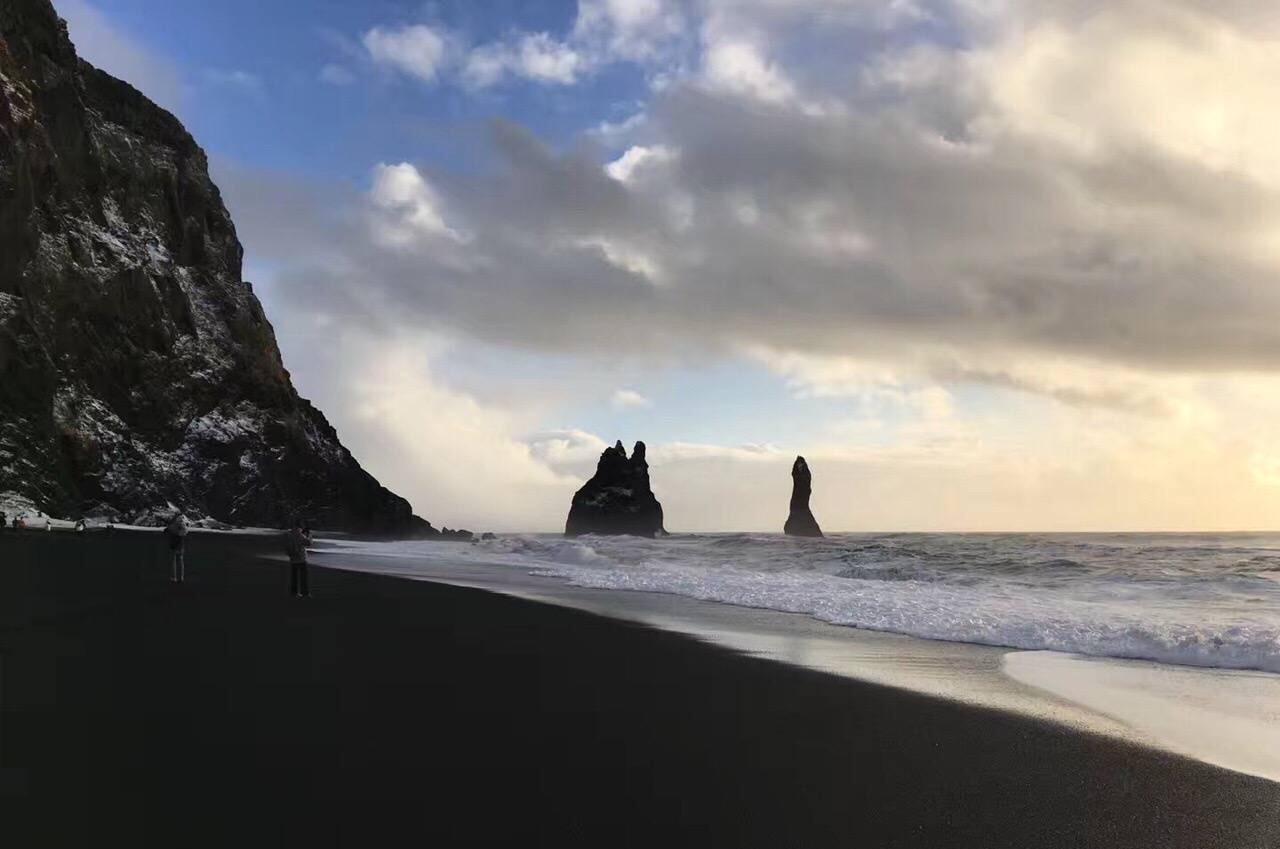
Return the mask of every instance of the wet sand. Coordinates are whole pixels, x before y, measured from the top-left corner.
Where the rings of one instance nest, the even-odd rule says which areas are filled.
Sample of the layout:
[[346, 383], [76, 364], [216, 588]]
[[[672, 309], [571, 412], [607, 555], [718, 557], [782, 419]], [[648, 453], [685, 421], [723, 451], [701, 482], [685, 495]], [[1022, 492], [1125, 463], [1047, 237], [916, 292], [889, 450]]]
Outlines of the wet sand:
[[193, 533], [188, 546], [188, 583], [171, 587], [163, 541], [151, 533], [0, 534], [0, 831], [13, 846], [169, 845], [184, 846], [646, 846], [693, 842], [706, 846], [1280, 847], [1280, 785], [1053, 724], [749, 658], [678, 635], [568, 609], [462, 588], [312, 567], [313, 600], [287, 599], [287, 564], [259, 559], [276, 544], [260, 538]]

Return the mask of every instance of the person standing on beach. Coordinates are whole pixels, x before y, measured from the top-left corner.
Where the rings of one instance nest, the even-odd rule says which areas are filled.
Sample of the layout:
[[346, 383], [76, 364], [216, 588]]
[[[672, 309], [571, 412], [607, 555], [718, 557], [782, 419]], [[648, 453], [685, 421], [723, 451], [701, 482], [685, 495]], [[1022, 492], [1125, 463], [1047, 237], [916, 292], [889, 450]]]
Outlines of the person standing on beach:
[[285, 549], [290, 561], [291, 570], [290, 587], [291, 594], [296, 598], [310, 598], [307, 553], [311, 540], [309, 527], [299, 518], [286, 536]]
[[165, 530], [171, 553], [171, 583], [184, 583], [185, 573], [185, 539], [189, 530], [185, 516], [181, 512], [177, 512]]

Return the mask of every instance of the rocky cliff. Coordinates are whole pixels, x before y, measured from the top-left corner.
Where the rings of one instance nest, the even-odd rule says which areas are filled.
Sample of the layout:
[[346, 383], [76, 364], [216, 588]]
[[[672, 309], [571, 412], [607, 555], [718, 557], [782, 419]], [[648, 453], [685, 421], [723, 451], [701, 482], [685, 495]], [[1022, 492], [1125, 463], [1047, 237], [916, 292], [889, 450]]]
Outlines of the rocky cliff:
[[644, 442], [637, 442], [629, 459], [620, 440], [615, 446], [602, 452], [595, 475], [574, 495], [566, 524], [566, 536], [575, 536], [591, 533], [618, 535], [622, 534], [651, 537], [664, 534], [662, 508], [651, 490]]
[[323, 527], [382, 533], [434, 533], [405, 500], [391, 493], [360, 467], [321, 413], [295, 392], [260, 303], [241, 275], [242, 247], [217, 189], [208, 176], [205, 154], [177, 120], [131, 87], [80, 60], [49, 0], [0, 0], [0, 489], [28, 497], [47, 511], [72, 516], [95, 514], [146, 522], [175, 505], [194, 515], [240, 524], [278, 526], [300, 513]]
[[792, 468], [793, 490], [791, 497], [789, 515], [784, 525], [784, 534], [793, 536], [822, 537], [822, 532], [811, 511], [809, 504], [812, 486], [812, 475], [803, 456], [797, 456]]

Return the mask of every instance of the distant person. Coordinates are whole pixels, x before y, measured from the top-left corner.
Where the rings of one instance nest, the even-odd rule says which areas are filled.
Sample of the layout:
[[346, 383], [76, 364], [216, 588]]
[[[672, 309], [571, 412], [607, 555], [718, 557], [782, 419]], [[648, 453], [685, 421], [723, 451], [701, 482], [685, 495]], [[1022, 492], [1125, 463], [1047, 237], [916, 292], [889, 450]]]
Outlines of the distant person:
[[300, 519], [295, 521], [291, 530], [286, 534], [285, 549], [290, 561], [290, 592], [296, 598], [310, 598], [307, 549], [311, 542], [309, 525]]
[[16, 516], [13, 521], [13, 529], [26, 529], [26, 521], [24, 516]]
[[0, 510], [0, 530], [4, 529], [8, 527], [8, 522], [6, 513]]
[[189, 530], [185, 515], [178, 511], [165, 530], [171, 553], [171, 583], [184, 583], [185, 573], [185, 540]]

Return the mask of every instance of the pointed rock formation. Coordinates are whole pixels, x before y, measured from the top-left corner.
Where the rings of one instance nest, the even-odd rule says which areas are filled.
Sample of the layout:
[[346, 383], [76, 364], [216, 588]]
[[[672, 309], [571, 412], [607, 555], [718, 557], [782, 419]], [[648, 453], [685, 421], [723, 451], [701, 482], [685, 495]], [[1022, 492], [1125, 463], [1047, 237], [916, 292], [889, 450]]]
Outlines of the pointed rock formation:
[[629, 460], [622, 444], [619, 440], [614, 447], [606, 449], [601, 455], [595, 475], [574, 495], [566, 526], [566, 537], [587, 534], [632, 535], [650, 537], [664, 534], [662, 508], [651, 490], [643, 442], [636, 442], [632, 456]]
[[797, 456], [792, 468], [793, 488], [790, 504], [790, 512], [783, 529], [786, 535], [810, 537], [823, 537], [822, 532], [809, 507], [812, 475], [803, 456]]

